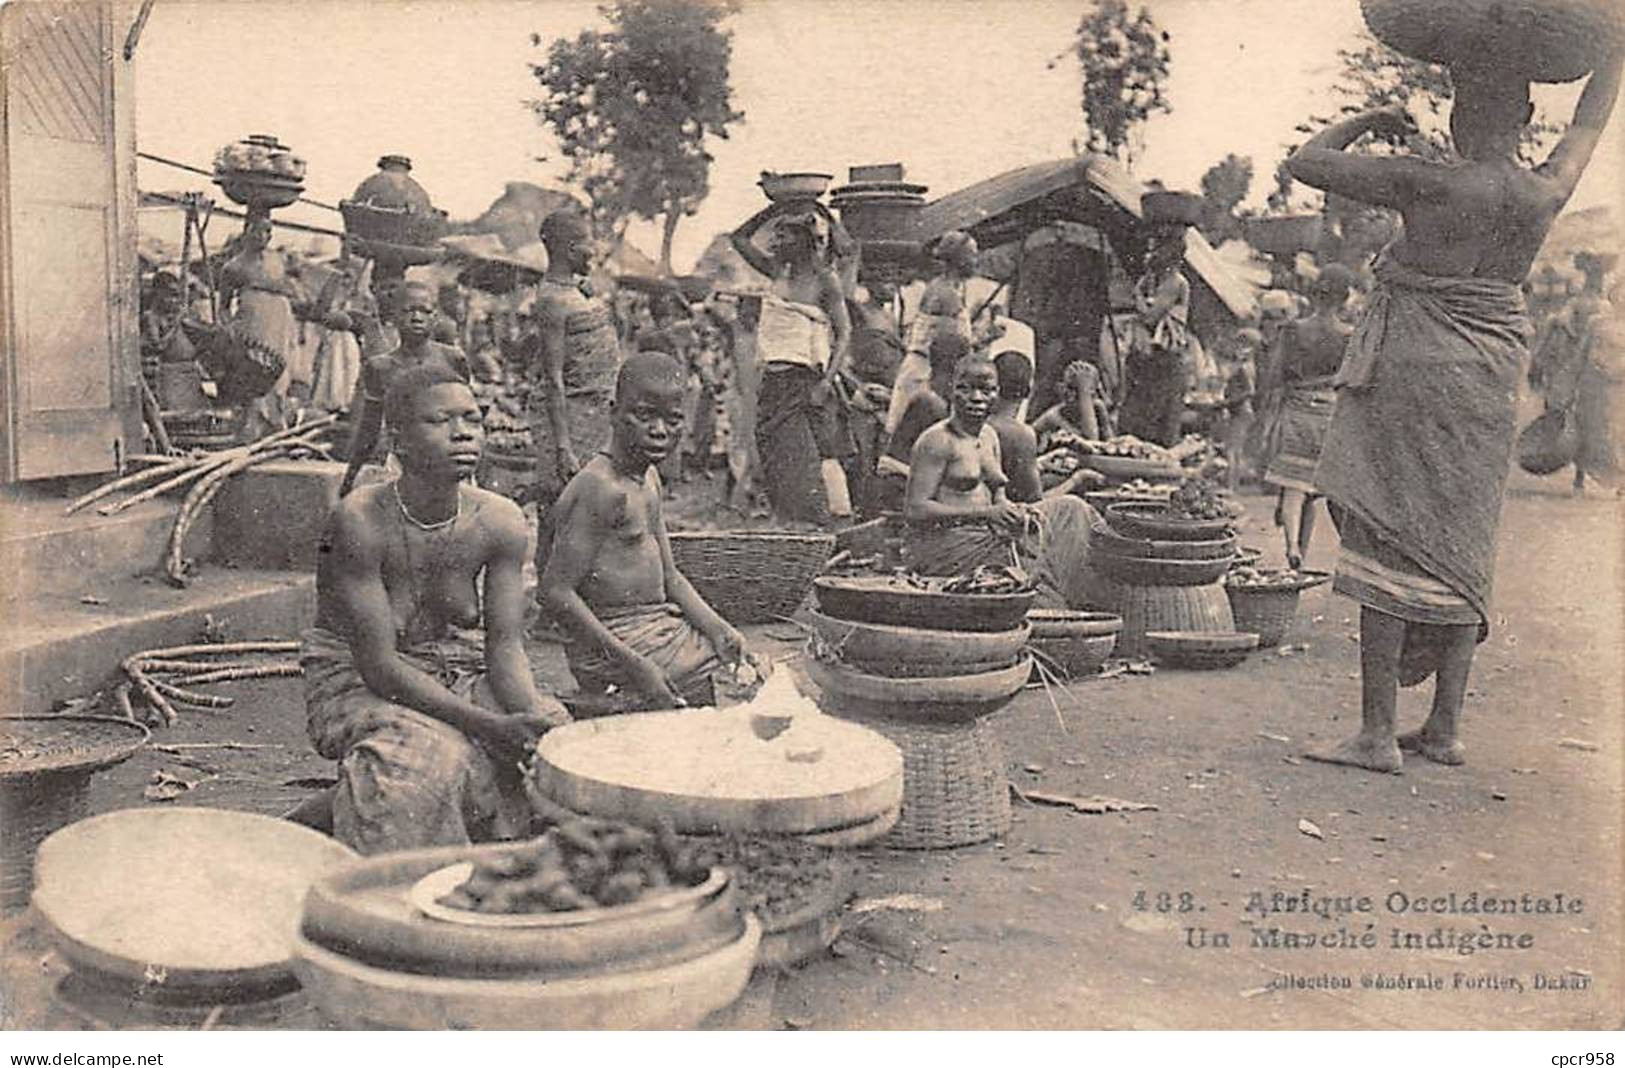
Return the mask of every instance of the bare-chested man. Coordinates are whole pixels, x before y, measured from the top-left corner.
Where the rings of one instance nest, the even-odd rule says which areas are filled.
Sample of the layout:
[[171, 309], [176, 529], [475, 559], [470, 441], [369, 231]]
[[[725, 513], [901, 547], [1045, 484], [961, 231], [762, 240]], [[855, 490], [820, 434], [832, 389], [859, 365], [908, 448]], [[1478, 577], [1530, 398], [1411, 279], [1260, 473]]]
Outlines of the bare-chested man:
[[[1566, 134], [1544, 165], [1528, 171], [1516, 162], [1520, 137], [1532, 114], [1528, 83], [1486, 70], [1452, 70], [1456, 96], [1449, 120], [1458, 160], [1438, 164], [1403, 155], [1375, 156], [1344, 151], [1365, 135], [1403, 137], [1415, 128], [1402, 109], [1359, 113], [1318, 133], [1287, 161], [1291, 175], [1309, 185], [1403, 214], [1405, 234], [1378, 259], [1377, 286], [1335, 381], [1339, 396], [1314, 483], [1331, 503], [1343, 544], [1335, 588], [1361, 602], [1362, 726], [1357, 736], [1314, 758], [1384, 772], [1399, 771], [1403, 748], [1442, 764], [1460, 764], [1465, 756], [1456, 732], [1475, 644], [1486, 636], [1498, 520], [1514, 439], [1517, 394], [1531, 328], [1519, 288], [1553, 221], [1572, 193], [1598, 142], [1619, 91], [1621, 60], [1617, 55], [1591, 75]], [[1396, 685], [1414, 685], [1437, 673], [1431, 714], [1420, 729], [1396, 738]]]
[[478, 464], [483, 435], [479, 409], [469, 386], [439, 363], [424, 363], [395, 375], [384, 402], [402, 472], [396, 481], [361, 487], [341, 501], [330, 518], [318, 567], [318, 615], [302, 649], [310, 736], [320, 754], [339, 762], [339, 782], [331, 806], [335, 837], [363, 853], [514, 837], [529, 831], [529, 813], [516, 766], [545, 729], [570, 720], [557, 700], [538, 693], [523, 648], [524, 595], [521, 576], [528, 536], [524, 515], [511, 500], [465, 483]]
[[722, 664], [737, 664], [746, 656], [745, 638], [711, 608], [675, 566], [661, 510], [661, 492], [655, 467], [679, 445], [683, 425], [684, 372], [669, 354], [649, 351], [627, 358], [617, 380], [610, 448], [589, 458], [561, 495], [554, 509], [553, 542], [539, 590], [544, 603], [569, 636], [568, 663], [584, 693], [626, 695], [617, 704], [623, 711], [712, 704], [712, 675]]
[[[385, 438], [385, 397], [394, 379], [409, 368], [424, 365], [441, 367], [467, 383], [471, 378], [468, 361], [460, 349], [434, 340], [434, 331], [438, 310], [437, 290], [423, 282], [405, 282], [395, 293], [394, 320], [400, 341], [397, 347], [380, 355], [369, 356], [363, 362], [359, 386], [360, 402], [350, 446], [347, 467], [339, 491], [341, 498], [350, 492], [363, 466], [374, 459], [379, 452], [380, 439]], [[382, 451], [387, 454], [392, 451], [386, 446]]]

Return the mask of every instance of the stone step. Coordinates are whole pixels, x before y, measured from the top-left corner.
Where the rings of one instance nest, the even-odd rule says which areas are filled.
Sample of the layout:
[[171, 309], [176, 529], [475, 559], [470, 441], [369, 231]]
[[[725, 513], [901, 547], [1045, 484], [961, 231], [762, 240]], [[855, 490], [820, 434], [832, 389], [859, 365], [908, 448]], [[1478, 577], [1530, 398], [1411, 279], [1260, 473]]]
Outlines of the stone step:
[[[40, 598], [100, 596], [106, 588], [139, 574], [158, 572], [180, 505], [179, 498], [150, 500], [112, 516], [100, 516], [93, 507], [70, 516], [62, 515], [66, 499], [7, 494], [0, 504], [0, 572], [10, 579], [0, 593], [0, 612], [12, 618]], [[203, 509], [190, 529], [182, 553], [189, 558], [207, 558], [213, 554], [214, 518], [212, 507]]]
[[273, 570], [233, 569], [205, 563], [186, 590], [171, 587], [161, 579], [127, 577], [106, 581], [97, 587], [90, 604], [74, 592], [37, 594], [5, 618], [6, 628], [0, 632], [0, 711], [13, 714], [42, 713], [65, 699], [92, 694], [113, 678], [125, 656], [143, 649], [197, 642], [211, 619], [228, 640], [293, 639], [315, 618], [315, 575]]

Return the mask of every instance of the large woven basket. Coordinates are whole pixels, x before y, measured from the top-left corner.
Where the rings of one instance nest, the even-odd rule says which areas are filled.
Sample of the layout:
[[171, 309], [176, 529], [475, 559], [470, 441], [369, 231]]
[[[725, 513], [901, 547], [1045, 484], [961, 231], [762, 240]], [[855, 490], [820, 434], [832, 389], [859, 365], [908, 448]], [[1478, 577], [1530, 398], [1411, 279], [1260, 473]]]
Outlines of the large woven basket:
[[676, 566], [709, 604], [725, 619], [734, 624], [773, 622], [791, 617], [806, 598], [812, 582], [834, 550], [835, 538], [829, 534], [752, 531], [728, 532], [674, 532], [669, 536]]
[[1226, 591], [1238, 631], [1258, 633], [1260, 648], [1276, 647], [1282, 641], [1295, 619], [1302, 591], [1329, 581], [1331, 576], [1310, 571], [1303, 582], [1286, 586], [1251, 586], [1227, 584]]
[[1090, 604], [1122, 616], [1123, 624], [1116, 650], [1118, 656], [1133, 658], [1148, 655], [1149, 649], [1144, 637], [1147, 631], [1187, 631], [1232, 632], [1238, 629], [1223, 585], [1217, 582], [1191, 586], [1127, 586], [1097, 576], [1091, 589]]
[[131, 757], [151, 736], [145, 727], [124, 719], [90, 716], [0, 717], [0, 907], [8, 910], [25, 905], [32, 888], [34, 855], [39, 843], [53, 832], [88, 815], [88, 788], [92, 774]]
[[1600, 64], [1625, 36], [1625, 10], [1614, 0], [1364, 0], [1360, 4], [1367, 24], [1377, 38], [1403, 54], [1433, 63], [1475, 65], [1532, 81], [1561, 82], [1579, 79]]
[[859, 721], [890, 739], [903, 753], [905, 767], [902, 812], [897, 824], [880, 843], [897, 849], [942, 849], [979, 843], [1006, 833], [1011, 825], [1011, 810], [1005, 752], [996, 729], [984, 718], [965, 723], [940, 724], [865, 718]]

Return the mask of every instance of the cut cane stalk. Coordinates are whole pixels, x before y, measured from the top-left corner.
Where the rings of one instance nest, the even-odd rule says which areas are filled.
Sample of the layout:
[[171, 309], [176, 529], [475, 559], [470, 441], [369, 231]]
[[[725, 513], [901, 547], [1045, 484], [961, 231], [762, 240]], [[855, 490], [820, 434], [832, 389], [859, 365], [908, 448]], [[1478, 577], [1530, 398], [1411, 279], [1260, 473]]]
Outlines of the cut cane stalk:
[[302, 675], [302, 667], [296, 662], [286, 662], [261, 665], [233, 665], [207, 674], [188, 676], [185, 680], [188, 685], [200, 685], [219, 682], [297, 676]]
[[147, 682], [160, 693], [178, 703], [208, 709], [222, 709], [229, 708], [236, 702], [233, 698], [216, 695], [195, 693], [158, 679], [147, 678]]

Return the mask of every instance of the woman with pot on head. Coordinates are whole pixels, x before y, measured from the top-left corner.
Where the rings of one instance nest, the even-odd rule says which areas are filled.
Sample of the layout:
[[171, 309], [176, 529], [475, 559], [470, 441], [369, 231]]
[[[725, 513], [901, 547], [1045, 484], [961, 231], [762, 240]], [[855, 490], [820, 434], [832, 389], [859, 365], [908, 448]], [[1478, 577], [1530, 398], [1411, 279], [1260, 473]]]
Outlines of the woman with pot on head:
[[[832, 264], [831, 241], [847, 246], [851, 241], [820, 202], [774, 202], [731, 234], [733, 246], [750, 265], [773, 280], [771, 292], [764, 298], [757, 328], [757, 358], [764, 371], [757, 399], [756, 438], [764, 470], [762, 479], [776, 515], [786, 520], [824, 525], [852, 517], [852, 503], [842, 462], [855, 452], [845, 418], [842, 380], [851, 330], [844, 289]], [[764, 255], [751, 238], [770, 222], [769, 250]]]
[[253, 441], [282, 427], [287, 416], [285, 402], [290, 358], [297, 343], [298, 327], [293, 308], [295, 300], [305, 299], [296, 282], [287, 276], [285, 256], [269, 249], [273, 226], [268, 215], [251, 211], [242, 231], [239, 250], [225, 266], [221, 287], [221, 307], [230, 310], [228, 320], [237, 339], [249, 349], [253, 361], [278, 370], [276, 384], [251, 401], [239, 433], [242, 441]]
[[[1374, 269], [1378, 283], [1335, 380], [1338, 396], [1314, 485], [1330, 502], [1343, 544], [1334, 588], [1361, 603], [1362, 726], [1356, 737], [1313, 757], [1386, 773], [1400, 769], [1402, 748], [1443, 764], [1463, 763], [1458, 723], [1475, 645], [1486, 637], [1499, 514], [1514, 442], [1517, 395], [1532, 330], [1520, 287], [1554, 220], [1568, 200], [1595, 149], [1619, 91], [1622, 55], [1616, 51], [1591, 75], [1565, 136], [1542, 166], [1526, 170], [1518, 164], [1519, 142], [1532, 113], [1528, 82], [1491, 69], [1452, 69], [1455, 97], [1449, 121], [1458, 161], [1435, 163], [1404, 154], [1381, 156], [1346, 151], [1366, 135], [1393, 140], [1412, 136], [1416, 126], [1401, 108], [1360, 113], [1324, 129], [1293, 154], [1285, 164], [1294, 178], [1314, 187], [1402, 213], [1404, 234], [1384, 251]], [[1437, 675], [1431, 710], [1422, 728], [1396, 737], [1396, 689]]]
[[1165, 224], [1154, 229], [1145, 270], [1134, 289], [1135, 315], [1130, 327], [1131, 338], [1125, 370], [1126, 390], [1118, 418], [1119, 431], [1159, 444], [1171, 445], [1178, 441], [1184, 408], [1187, 360], [1194, 338], [1187, 325], [1191, 285], [1179, 269], [1183, 259], [1185, 227], [1180, 224]]
[[1315, 472], [1336, 399], [1332, 385], [1353, 328], [1340, 317], [1354, 280], [1351, 271], [1334, 263], [1323, 269], [1310, 285], [1312, 313], [1287, 325], [1278, 335], [1264, 374], [1264, 389], [1280, 396], [1278, 414], [1271, 433], [1270, 461], [1263, 480], [1278, 489], [1276, 523], [1284, 529], [1286, 561], [1292, 569], [1300, 568], [1311, 541], [1315, 518]]

